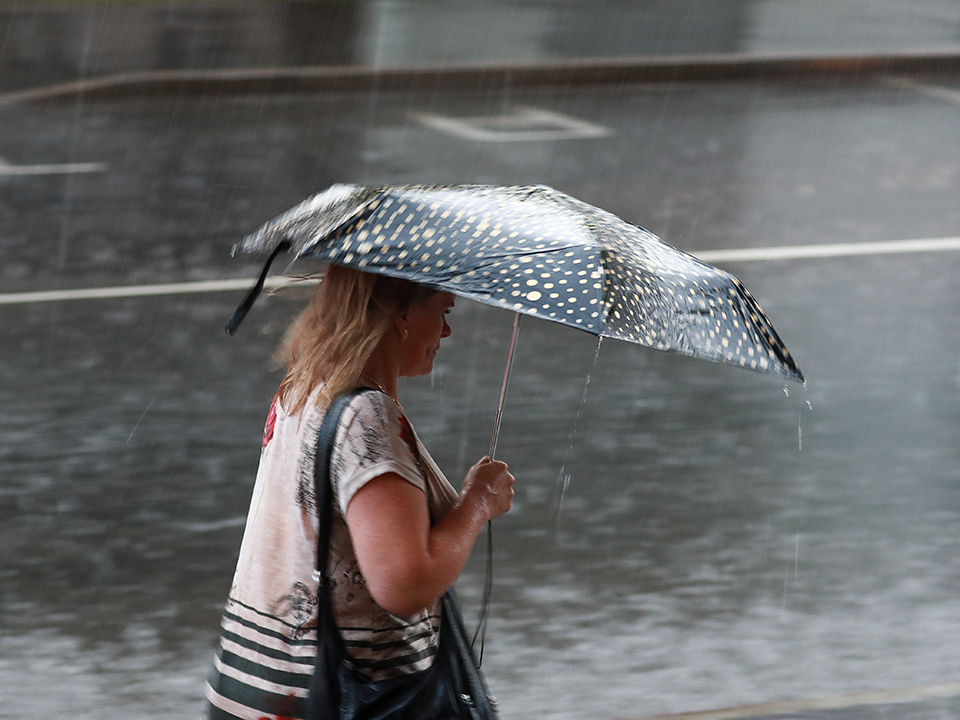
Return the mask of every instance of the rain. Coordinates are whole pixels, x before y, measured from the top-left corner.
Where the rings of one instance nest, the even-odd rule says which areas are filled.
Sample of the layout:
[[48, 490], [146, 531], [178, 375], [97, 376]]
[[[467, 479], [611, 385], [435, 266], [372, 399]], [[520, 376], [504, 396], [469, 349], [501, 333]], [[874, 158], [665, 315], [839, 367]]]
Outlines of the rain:
[[[805, 374], [805, 384], [606, 339], [529, 317], [521, 328], [496, 451], [518, 479], [515, 509], [494, 524], [494, 584], [482, 666], [505, 719], [803, 718], [960, 718], [960, 567], [956, 559], [960, 506], [960, 10], [955, 0], [796, 0], [552, 1], [158, 2], [19, 2], [0, 5], [0, 593], [0, 718], [198, 717], [253, 486], [264, 419], [281, 375], [270, 359], [283, 330], [308, 295], [303, 287], [263, 296], [232, 339], [221, 329], [260, 270], [263, 258], [229, 255], [233, 244], [278, 214], [335, 183], [547, 185], [648, 229], [672, 245], [738, 276], [761, 304]], [[454, 480], [488, 449], [511, 331], [511, 312], [458, 301], [434, 374], [402, 385], [404, 407], [440, 466]], [[480, 546], [457, 585], [468, 623], [479, 614], [486, 562]]]

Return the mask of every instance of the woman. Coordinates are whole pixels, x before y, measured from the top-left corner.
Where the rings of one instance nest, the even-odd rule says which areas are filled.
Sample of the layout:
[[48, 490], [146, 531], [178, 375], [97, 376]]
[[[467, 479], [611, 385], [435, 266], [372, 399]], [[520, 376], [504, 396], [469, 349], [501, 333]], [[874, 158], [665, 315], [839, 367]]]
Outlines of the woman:
[[469, 470], [459, 493], [448, 483], [418, 439], [398, 402], [397, 378], [430, 374], [441, 341], [451, 333], [446, 317], [454, 305], [454, 295], [400, 280], [331, 265], [310, 304], [291, 328], [283, 351], [288, 369], [267, 419], [261, 460], [234, 581], [224, 613], [220, 646], [207, 690], [211, 718], [302, 718], [316, 651], [317, 577], [315, 571], [318, 525], [314, 485], [314, 456], [318, 432], [326, 408], [336, 396], [357, 386], [376, 389], [353, 398], [341, 417], [331, 458], [334, 518], [326, 576], [332, 580], [332, 612], [350, 657], [369, 678], [377, 680], [418, 672], [430, 667], [438, 645], [441, 595], [456, 581], [484, 524], [511, 509], [514, 480], [504, 463], [483, 458]]

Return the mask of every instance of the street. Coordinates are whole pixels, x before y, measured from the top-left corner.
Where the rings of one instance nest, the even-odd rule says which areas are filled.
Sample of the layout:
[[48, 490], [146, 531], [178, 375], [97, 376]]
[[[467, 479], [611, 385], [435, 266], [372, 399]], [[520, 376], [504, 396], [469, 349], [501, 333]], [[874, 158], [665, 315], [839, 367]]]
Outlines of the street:
[[[154, 95], [0, 103], [0, 392], [0, 579], [0, 688], [16, 699], [0, 717], [197, 717], [255, 475], [264, 418], [280, 377], [269, 357], [306, 294], [302, 288], [263, 299], [234, 339], [221, 331], [262, 259], [229, 257], [232, 243], [278, 213], [335, 182], [546, 184], [610, 211], [739, 276], [761, 303], [807, 377], [807, 386], [612, 341], [532, 320], [523, 325], [498, 452], [517, 478], [516, 508], [495, 525], [495, 588], [483, 668], [507, 718], [763, 717], [930, 720], [960, 716], [960, 571], [955, 552], [960, 513], [960, 76], [917, 74], [771, 81], [271, 94]], [[511, 324], [509, 313], [459, 302], [434, 375], [403, 386], [404, 408], [453, 484], [487, 448]], [[458, 585], [468, 622], [475, 616], [484, 577], [479, 551]], [[101, 298], [84, 292], [119, 287]]]

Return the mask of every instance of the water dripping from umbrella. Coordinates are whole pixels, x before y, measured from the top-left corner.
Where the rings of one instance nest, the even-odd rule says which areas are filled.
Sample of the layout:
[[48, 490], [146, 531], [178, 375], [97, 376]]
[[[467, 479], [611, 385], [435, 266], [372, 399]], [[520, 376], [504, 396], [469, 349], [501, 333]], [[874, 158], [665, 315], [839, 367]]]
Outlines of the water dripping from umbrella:
[[597, 365], [603, 340], [603, 336], [598, 336], [592, 368], [586, 375], [582, 394], [573, 425], [567, 439], [567, 446], [558, 476], [557, 482], [558, 494], [552, 513], [555, 523], [559, 523], [563, 504], [572, 475], [565, 473], [567, 463], [574, 444], [574, 439], [577, 433], [582, 412], [585, 405], [592, 375]]
[[[803, 451], [803, 431], [802, 427], [803, 411], [801, 410], [798, 414], [798, 421], [797, 425], [798, 433], [798, 451]], [[812, 403], [808, 397], [804, 397], [804, 401], [808, 411], [813, 411]], [[789, 387], [786, 383], [783, 388], [784, 395], [789, 398], [790, 396]], [[807, 381], [805, 379], [802, 385], [805, 396], [809, 391]]]

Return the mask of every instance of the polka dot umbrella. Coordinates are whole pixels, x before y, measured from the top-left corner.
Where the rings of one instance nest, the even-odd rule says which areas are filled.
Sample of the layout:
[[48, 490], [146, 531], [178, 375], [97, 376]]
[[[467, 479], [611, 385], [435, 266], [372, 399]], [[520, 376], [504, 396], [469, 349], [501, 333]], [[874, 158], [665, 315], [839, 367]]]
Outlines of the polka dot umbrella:
[[[469, 185], [371, 187], [336, 184], [271, 221], [236, 245], [233, 252], [288, 252], [294, 255], [429, 284], [466, 298], [559, 323], [595, 334], [802, 381], [802, 373], [758, 304], [737, 278], [666, 244], [646, 230], [546, 186], [514, 187]], [[231, 335], [262, 287], [263, 277], [226, 329]]]

